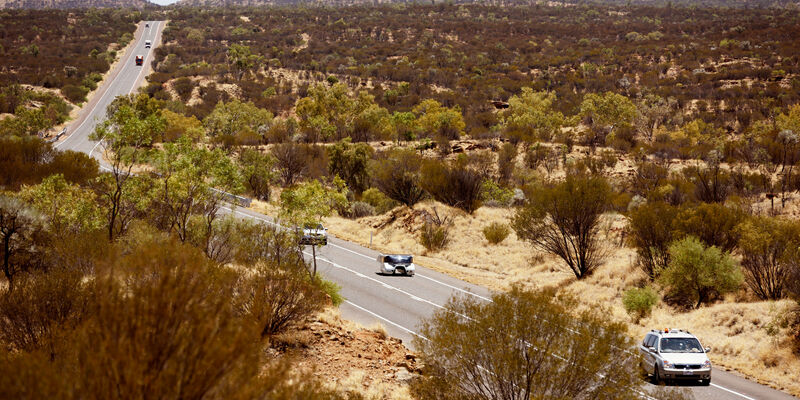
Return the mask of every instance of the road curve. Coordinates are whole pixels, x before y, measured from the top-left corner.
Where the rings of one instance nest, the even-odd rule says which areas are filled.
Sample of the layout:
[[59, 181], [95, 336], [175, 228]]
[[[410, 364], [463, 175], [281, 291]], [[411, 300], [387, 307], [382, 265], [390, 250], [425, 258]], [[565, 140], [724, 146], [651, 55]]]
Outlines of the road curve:
[[[343, 317], [368, 326], [377, 322], [383, 325], [390, 335], [401, 339], [408, 344], [418, 334], [417, 329], [420, 321], [442, 307], [452, 295], [472, 296], [483, 301], [489, 301], [491, 293], [488, 289], [459, 280], [418, 265], [415, 277], [385, 276], [376, 274], [378, 252], [331, 236], [328, 245], [317, 249], [318, 270], [328, 279], [342, 286], [341, 293], [346, 299], [340, 307]], [[147, 29], [142, 21], [136, 33], [136, 43], [132, 45], [101, 87], [93, 100], [81, 111], [80, 116], [68, 129], [68, 136], [54, 146], [64, 150], [75, 150], [88, 154], [101, 162], [101, 167], [106, 168], [98, 150], [99, 143], [87, 139], [97, 124], [105, 118], [106, 108], [116, 96], [130, 93], [140, 87], [153, 59], [152, 52], [160, 43], [165, 21], [151, 21]], [[794, 397], [730, 373], [715, 369], [712, 374], [712, 385], [708, 387], [689, 386], [696, 398], [714, 400], [771, 400], [794, 399]], [[269, 217], [248, 209], [236, 208], [230, 211], [241, 217], [272, 223]], [[140, 54], [145, 56], [145, 66], [134, 66], [133, 56]], [[147, 38], [153, 41], [153, 49], [144, 49], [144, 42]]]

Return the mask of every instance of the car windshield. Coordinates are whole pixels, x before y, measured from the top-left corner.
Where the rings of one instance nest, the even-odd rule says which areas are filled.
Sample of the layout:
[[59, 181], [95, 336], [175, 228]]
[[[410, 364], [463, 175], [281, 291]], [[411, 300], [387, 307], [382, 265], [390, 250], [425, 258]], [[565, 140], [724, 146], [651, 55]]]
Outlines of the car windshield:
[[412, 263], [412, 256], [408, 255], [388, 255], [384, 257], [384, 262], [388, 263], [397, 264], [407, 264]]
[[660, 342], [661, 348], [661, 352], [666, 353], [702, 353], [703, 350], [698, 340], [694, 338], [662, 338]]

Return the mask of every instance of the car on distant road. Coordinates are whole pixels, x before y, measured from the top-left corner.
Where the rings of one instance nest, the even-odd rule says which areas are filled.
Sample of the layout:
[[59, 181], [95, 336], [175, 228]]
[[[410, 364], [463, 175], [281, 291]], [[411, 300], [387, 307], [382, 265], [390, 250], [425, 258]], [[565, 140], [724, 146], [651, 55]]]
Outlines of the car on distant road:
[[141, 55], [136, 55], [135, 58], [135, 63], [137, 66], [141, 66], [143, 65], [144, 57]]
[[149, 27], [149, 23], [146, 23], [145, 27]]
[[310, 224], [308, 223], [303, 225], [303, 232], [300, 241], [301, 244], [306, 245], [327, 245], [328, 237], [327, 233], [327, 229], [321, 224]]
[[385, 274], [391, 274], [393, 275], [397, 273], [404, 275], [413, 276], [415, 273], [415, 266], [413, 262], [413, 255], [395, 254], [380, 254], [377, 259], [379, 265], [379, 269], [378, 273], [382, 275]]
[[710, 385], [712, 366], [707, 354], [711, 349], [702, 347], [699, 340], [688, 331], [677, 329], [666, 329], [662, 330], [652, 330], [647, 333], [638, 347], [641, 355], [641, 368], [648, 374], [652, 376], [652, 382], [658, 385], [661, 381], [688, 380], [700, 381], [702, 385]]
[[145, 40], [145, 48], [151, 48], [152, 43], [151, 40]]

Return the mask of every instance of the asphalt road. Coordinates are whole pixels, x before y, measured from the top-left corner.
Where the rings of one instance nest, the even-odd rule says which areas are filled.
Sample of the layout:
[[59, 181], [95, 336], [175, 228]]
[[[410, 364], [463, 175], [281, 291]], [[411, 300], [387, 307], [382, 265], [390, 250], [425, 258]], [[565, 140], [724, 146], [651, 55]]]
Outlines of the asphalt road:
[[[135, 33], [135, 42], [130, 45], [117, 64], [89, 102], [84, 106], [76, 120], [67, 127], [67, 133], [63, 139], [54, 145], [57, 149], [80, 151], [100, 160], [101, 149], [98, 143], [90, 140], [89, 136], [97, 124], [106, 118], [106, 109], [116, 96], [133, 92], [141, 86], [145, 77], [151, 71], [151, 63], [154, 58], [153, 52], [160, 43], [162, 31], [165, 25], [165, 21], [150, 21], [149, 27], [145, 27], [145, 22], [140, 23]], [[135, 65], [134, 55], [144, 55], [144, 62], [142, 66]], [[145, 40], [152, 40], [152, 49], [145, 48]]]
[[[352, 243], [331, 237], [328, 245], [317, 249], [318, 269], [324, 276], [342, 287], [341, 294], [347, 299], [340, 307], [343, 317], [367, 326], [377, 323], [382, 324], [390, 335], [401, 339], [408, 345], [413, 338], [419, 336], [417, 330], [419, 322], [444, 306], [447, 300], [454, 295], [470, 296], [488, 302], [492, 294], [488, 289], [468, 283], [420, 266], [414, 277], [377, 275], [377, 252]], [[131, 93], [141, 85], [152, 60], [152, 52], [159, 43], [164, 22], [154, 21], [147, 29], [142, 22], [136, 34], [136, 42], [127, 52], [92, 100], [84, 107], [79, 118], [68, 128], [68, 136], [55, 146], [61, 149], [81, 151], [100, 160], [99, 144], [88, 139], [96, 124], [104, 119], [106, 107], [118, 95]], [[712, 385], [707, 387], [686, 385], [698, 399], [768, 400], [793, 399], [794, 397], [730, 373], [715, 369], [712, 374]], [[231, 211], [244, 218], [250, 218], [272, 223], [269, 217], [247, 209], [237, 208]], [[145, 66], [135, 66], [133, 57], [137, 53], [145, 56]], [[153, 40], [153, 49], [144, 49], [144, 39]], [[713, 348], [714, 343], [703, 343]], [[646, 382], [645, 389], [651, 386]]]

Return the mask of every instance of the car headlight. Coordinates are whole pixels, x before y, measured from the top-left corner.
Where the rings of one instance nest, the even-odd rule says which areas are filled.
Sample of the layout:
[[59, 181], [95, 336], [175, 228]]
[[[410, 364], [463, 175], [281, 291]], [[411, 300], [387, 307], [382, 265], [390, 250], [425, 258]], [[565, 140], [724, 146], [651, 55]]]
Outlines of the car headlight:
[[666, 368], [673, 368], [674, 366], [673, 364], [666, 360], [663, 360], [663, 366]]
[[710, 360], [705, 360], [703, 364], [703, 368], [711, 368], [711, 364]]

